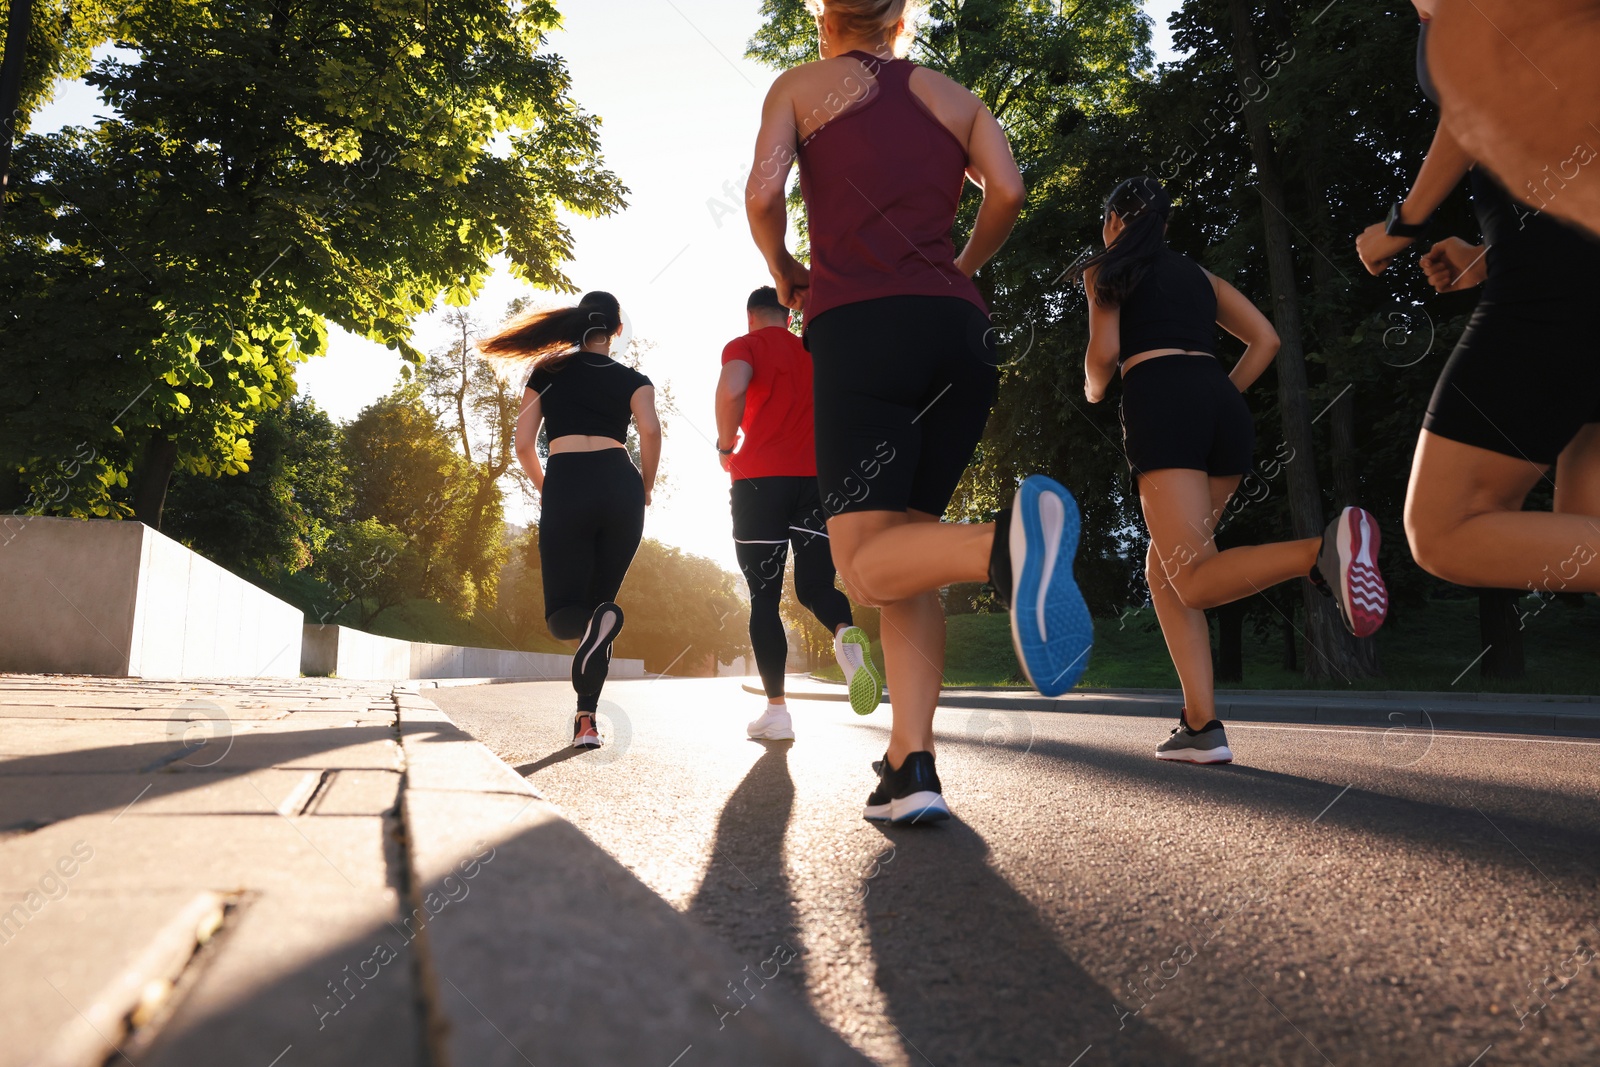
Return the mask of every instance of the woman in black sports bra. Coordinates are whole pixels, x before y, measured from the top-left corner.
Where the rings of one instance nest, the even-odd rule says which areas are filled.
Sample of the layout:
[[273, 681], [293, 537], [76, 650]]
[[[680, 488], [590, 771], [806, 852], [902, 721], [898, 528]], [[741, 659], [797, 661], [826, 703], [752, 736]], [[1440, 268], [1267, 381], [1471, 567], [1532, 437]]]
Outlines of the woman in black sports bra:
[[[1347, 627], [1362, 637], [1376, 630], [1386, 614], [1387, 596], [1376, 565], [1379, 531], [1369, 512], [1347, 507], [1321, 537], [1217, 551], [1214, 528], [1251, 463], [1255, 429], [1241, 393], [1265, 371], [1280, 346], [1274, 327], [1237, 289], [1166, 246], [1165, 234], [1172, 201], [1158, 181], [1144, 176], [1123, 181], [1107, 199], [1103, 229], [1105, 248], [1078, 267], [1089, 299], [1090, 337], [1086, 360], [1086, 397], [1097, 404], [1117, 371], [1123, 376], [1122, 416], [1127, 454], [1151, 540], [1145, 567], [1152, 601], [1185, 695], [1178, 728], [1157, 749], [1158, 758], [1202, 763], [1229, 762], [1233, 757], [1215, 710], [1210, 639], [1204, 609], [1236, 601], [1278, 583], [1305, 575], [1336, 598]], [[1214, 356], [1217, 325], [1247, 344], [1231, 373]]]
[[[547, 626], [557, 639], [577, 643], [570, 677], [577, 696], [573, 743], [576, 748], [601, 745], [594, 715], [609, 666], [612, 644], [623, 625], [623, 612], [614, 600], [640, 542], [660, 454], [661, 436], [651, 379], [609, 357], [611, 342], [623, 331], [619, 304], [611, 294], [591, 291], [576, 306], [521, 314], [478, 345], [480, 352], [499, 363], [530, 370], [515, 433], [517, 457], [542, 497], [539, 537]], [[625, 446], [630, 418], [637, 424], [643, 472], [634, 467]], [[542, 466], [536, 445], [541, 423], [547, 424], [549, 460]]]
[[[1439, 205], [1467, 174], [1483, 243], [1475, 246], [1453, 237], [1435, 243], [1420, 261], [1428, 280], [1440, 293], [1482, 286], [1480, 302], [1441, 373], [1422, 425], [1408, 486], [1404, 523], [1414, 558], [1424, 569], [1445, 580], [1472, 587], [1524, 589], [1531, 593], [1600, 592], [1600, 477], [1600, 349], [1595, 340], [1593, 302], [1600, 289], [1600, 241], [1512, 198], [1504, 187], [1480, 167], [1442, 122], [1406, 198], [1392, 210], [1389, 223], [1374, 223], [1357, 238], [1357, 252], [1370, 273], [1378, 274], [1415, 239]], [[1435, 98], [1424, 49], [1432, 4], [1417, 3], [1421, 24], [1416, 72], [1425, 97]], [[1541, 480], [1554, 482], [1553, 512], [1523, 511], [1525, 498]], [[1582, 144], [1551, 169], [1573, 179], [1596, 154]], [[1547, 184], [1544, 195], [1568, 196], [1561, 188]]]

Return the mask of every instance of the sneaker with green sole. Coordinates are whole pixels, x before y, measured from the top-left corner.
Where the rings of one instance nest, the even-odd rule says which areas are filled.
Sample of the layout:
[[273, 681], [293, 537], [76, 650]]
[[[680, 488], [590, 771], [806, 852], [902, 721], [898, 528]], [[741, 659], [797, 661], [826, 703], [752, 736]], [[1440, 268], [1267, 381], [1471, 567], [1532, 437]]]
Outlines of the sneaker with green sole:
[[834, 645], [836, 659], [844, 675], [852, 708], [858, 715], [869, 715], [881, 703], [883, 692], [883, 681], [872, 659], [869, 636], [859, 627], [851, 626], [839, 632], [835, 638]]

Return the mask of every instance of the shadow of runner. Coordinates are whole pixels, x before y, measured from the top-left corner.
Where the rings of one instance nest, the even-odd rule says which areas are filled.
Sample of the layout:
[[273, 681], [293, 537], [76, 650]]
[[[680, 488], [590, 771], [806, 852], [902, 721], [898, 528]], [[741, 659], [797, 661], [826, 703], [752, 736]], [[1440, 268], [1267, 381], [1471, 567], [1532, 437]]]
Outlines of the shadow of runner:
[[514, 768], [516, 773], [527, 778], [548, 767], [593, 750], [584, 748], [580, 748], [569, 744], [534, 762], [521, 764]]
[[765, 749], [726, 802], [718, 820], [711, 856], [702, 883], [687, 908], [688, 915], [718, 936], [749, 968], [731, 977], [737, 986], [726, 991], [725, 1008], [735, 1011], [742, 1002], [757, 1003], [761, 997], [782, 990], [805, 1012], [813, 1015], [807, 991], [804, 956], [798, 937], [798, 920], [783, 852], [795, 791], [787, 762], [792, 741], [762, 742]]
[[880, 828], [893, 845], [893, 857], [870, 882], [864, 909], [877, 967], [876, 978], [912, 1064], [931, 1063], [942, 1067], [1050, 1064], [1054, 1067], [1097, 1064], [1186, 1065], [1199, 1062], [1183, 1045], [1134, 1017], [1119, 1029], [1118, 1001], [1113, 992], [1091, 977], [1057, 943], [1057, 935], [1040, 921], [1037, 911], [988, 864], [989, 846], [970, 828], [955, 820], [935, 829], [885, 826]]

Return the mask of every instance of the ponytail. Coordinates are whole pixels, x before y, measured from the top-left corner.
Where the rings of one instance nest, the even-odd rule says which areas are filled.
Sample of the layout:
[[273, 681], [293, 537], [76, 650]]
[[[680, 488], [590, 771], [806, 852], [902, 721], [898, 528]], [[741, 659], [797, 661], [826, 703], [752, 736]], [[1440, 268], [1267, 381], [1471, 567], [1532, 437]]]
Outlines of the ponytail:
[[554, 367], [565, 361], [598, 333], [609, 338], [621, 324], [621, 308], [615, 297], [608, 293], [596, 291], [585, 294], [577, 306], [529, 311], [513, 317], [494, 334], [479, 341], [476, 346], [481, 356], [507, 373]]
[[1170, 197], [1158, 181], [1147, 176], [1127, 179], [1114, 189], [1105, 204], [1105, 219], [1115, 214], [1123, 220], [1124, 228], [1109, 246], [1070, 268], [1069, 277], [1074, 281], [1080, 280], [1087, 269], [1096, 268], [1093, 299], [1100, 307], [1118, 307], [1128, 298], [1166, 249], [1165, 231], [1172, 205]]

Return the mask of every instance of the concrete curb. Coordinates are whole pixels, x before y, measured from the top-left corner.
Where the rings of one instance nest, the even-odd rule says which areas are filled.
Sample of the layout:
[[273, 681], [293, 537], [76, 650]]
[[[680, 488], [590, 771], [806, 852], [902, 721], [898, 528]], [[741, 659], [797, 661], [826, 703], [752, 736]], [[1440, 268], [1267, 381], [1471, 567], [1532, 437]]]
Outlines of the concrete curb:
[[523, 778], [414, 689], [394, 690], [405, 769], [401, 808], [408, 872], [406, 909], [422, 913], [421, 973], [433, 1063], [493, 1067], [538, 1063], [674, 1063], [694, 1049], [686, 1063], [719, 1065], [862, 1064], [866, 1061], [801, 1005], [775, 996], [762, 997], [742, 1012], [716, 1011], [735, 983], [748, 980], [764, 961], [736, 959], [726, 946], [681, 914], [569, 822]]
[[[1373, 697], [1316, 691], [1297, 691], [1249, 693], [1218, 691], [1217, 715], [1227, 721], [1420, 729], [1477, 730], [1574, 737], [1600, 737], [1600, 708], [1586, 698], [1575, 701], [1529, 701], [1549, 707], [1522, 705], [1478, 708], [1460, 706], [1474, 701], [1442, 694], [1420, 693]], [[959, 689], [943, 692], [940, 707], [1022, 712], [1133, 715], [1176, 719], [1182, 702], [1178, 692], [1162, 690], [1080, 691], [1055, 699], [1024, 692], [1005, 693], [991, 690]], [[829, 689], [790, 690], [788, 697], [800, 700], [848, 701], [848, 694], [839, 684], [828, 682]], [[744, 690], [760, 696], [764, 692], [758, 685], [744, 683]], [[1362, 700], [1378, 706], [1362, 707]]]

